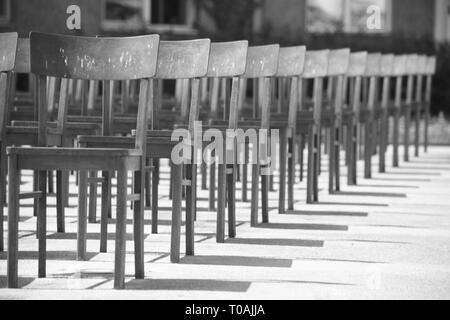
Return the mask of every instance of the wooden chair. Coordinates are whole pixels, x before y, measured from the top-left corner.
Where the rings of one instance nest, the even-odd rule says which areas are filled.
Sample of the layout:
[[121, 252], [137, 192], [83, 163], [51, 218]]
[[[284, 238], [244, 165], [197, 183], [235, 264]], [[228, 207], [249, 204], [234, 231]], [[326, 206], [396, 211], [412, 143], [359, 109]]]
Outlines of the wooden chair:
[[[212, 116], [217, 115], [217, 111], [219, 96], [219, 88], [220, 80], [231, 79], [231, 89], [229, 97], [224, 97], [224, 103], [229, 102], [229, 106], [224, 105], [223, 113], [225, 117], [228, 115], [228, 126], [222, 126], [213, 125], [202, 128], [203, 130], [214, 129], [218, 129], [222, 131], [225, 144], [225, 152], [231, 152], [231, 155], [224, 154], [223, 163], [218, 163], [218, 177], [217, 216], [216, 239], [217, 243], [223, 243], [225, 239], [225, 207], [228, 202], [228, 235], [231, 239], [236, 236], [235, 200], [235, 191], [237, 163], [240, 149], [237, 148], [239, 142], [234, 138], [232, 142], [233, 146], [232, 150], [227, 149], [227, 139], [226, 131], [230, 130], [234, 131], [238, 129], [238, 105], [241, 79], [239, 78], [246, 70], [248, 43], [247, 41], [237, 41], [235, 42], [212, 43], [210, 53], [207, 77], [212, 80], [212, 84], [210, 100]], [[228, 90], [222, 87], [222, 93], [226, 94]], [[211, 173], [215, 171], [214, 166], [210, 165]], [[213, 179], [210, 188], [214, 189], [214, 183]]]
[[[300, 105], [302, 102], [301, 98], [303, 90], [302, 76], [304, 69], [306, 50], [306, 46], [298, 46], [294, 47], [288, 47], [280, 48], [279, 53], [279, 57], [278, 70], [276, 76], [279, 82], [278, 111], [283, 110], [283, 103], [286, 103], [288, 107], [288, 114], [282, 117], [287, 120], [286, 125], [280, 127], [280, 152], [279, 159], [280, 163], [279, 182], [279, 200], [278, 209], [280, 214], [286, 213], [286, 184], [287, 186], [287, 210], [294, 210], [294, 204], [295, 165], [296, 162], [294, 149], [295, 145], [295, 138], [297, 135], [297, 116]], [[289, 96], [283, 101], [283, 93], [287, 91], [285, 86], [288, 87]], [[286, 178], [286, 168], [288, 173]], [[289, 80], [289, 87], [287, 85]]]
[[365, 74], [367, 63], [367, 52], [356, 52], [350, 54], [350, 60], [347, 75], [347, 80], [351, 83], [348, 87], [349, 91], [349, 110], [346, 111], [346, 120], [347, 136], [346, 140], [347, 170], [347, 179], [348, 185], [357, 185], [357, 180], [358, 146], [360, 127], [361, 96], [362, 92], [362, 79]]
[[321, 143], [320, 138], [322, 114], [323, 94], [323, 84], [324, 78], [328, 75], [329, 57], [329, 50], [322, 50], [318, 51], [307, 51], [305, 59], [305, 68], [303, 74], [303, 79], [313, 79], [314, 84], [313, 93], [313, 123], [310, 127], [308, 137], [308, 161], [307, 166], [308, 170], [307, 183], [307, 203], [311, 204], [319, 201], [318, 196], [318, 184], [320, 160], [319, 157]]
[[419, 158], [420, 152], [420, 132], [422, 116], [425, 112], [424, 93], [424, 77], [426, 76], [427, 68], [427, 55], [420, 55], [417, 60], [416, 71], [416, 76], [415, 99], [415, 105], [413, 106], [414, 112], [414, 125], [415, 129], [414, 140], [414, 156]]
[[392, 104], [390, 94], [391, 82], [391, 78], [394, 74], [393, 75], [394, 65], [394, 54], [385, 54], [381, 56], [380, 67], [380, 75], [382, 79], [382, 86], [381, 103], [380, 105], [381, 109], [379, 115], [378, 124], [380, 129], [379, 132], [379, 173], [386, 173], [386, 156], [385, 156], [389, 142], [389, 131], [390, 115], [389, 109]]
[[392, 163], [393, 167], [399, 167], [399, 156], [400, 134], [400, 120], [402, 112], [403, 104], [402, 90], [403, 86], [403, 79], [405, 75], [406, 71], [406, 55], [395, 55], [393, 63], [393, 75], [395, 78], [395, 94], [393, 110], [393, 127], [392, 131], [393, 143], [393, 154]]
[[350, 59], [350, 49], [340, 49], [338, 50], [330, 50], [329, 57], [328, 76], [331, 114], [329, 136], [329, 143], [328, 147], [329, 153], [329, 193], [331, 194], [336, 191], [340, 191], [340, 160], [341, 146], [343, 127], [343, 115], [344, 93], [344, 88], [345, 76], [348, 71]]
[[[162, 80], [175, 80], [180, 79], [187, 80], [187, 84], [182, 91], [181, 108], [188, 112], [187, 126], [193, 138], [193, 133], [195, 122], [198, 118], [199, 108], [199, 86], [200, 78], [204, 77], [207, 73], [210, 48], [210, 39], [204, 39], [186, 41], [161, 41], [159, 46], [158, 63], [155, 77], [156, 81], [154, 89], [155, 95], [154, 108], [151, 113], [151, 119], [146, 148], [146, 164], [150, 158], [154, 160], [165, 159], [171, 159], [173, 149], [179, 142], [172, 139], [172, 130], [158, 130], [162, 100], [161, 93]], [[171, 244], [171, 262], [178, 262], [180, 258], [180, 238], [181, 222], [182, 188], [186, 186], [186, 255], [194, 255], [194, 218], [196, 207], [197, 163], [171, 163], [172, 179], [172, 221]], [[110, 176], [108, 172], [103, 172], [103, 180], [93, 179], [88, 180], [90, 184], [102, 183], [102, 201], [100, 247], [100, 252], [106, 252], [107, 246], [108, 206], [111, 191]], [[107, 146], [111, 148], [128, 147], [132, 144], [134, 139], [130, 137], [79, 136], [78, 140], [81, 146], [88, 148], [97, 148], [101, 146]], [[152, 179], [152, 233], [157, 233], [158, 219], [158, 179]], [[152, 166], [146, 166], [146, 171], [154, 170]], [[79, 185], [85, 190], [86, 184]], [[184, 165], [184, 179], [182, 175]]]
[[[20, 199], [31, 197], [39, 197], [38, 227], [39, 249], [39, 260], [38, 277], [46, 277], [46, 239], [47, 225], [46, 221], [47, 171], [54, 170], [80, 170], [80, 185], [86, 184], [87, 172], [91, 170], [104, 170], [117, 171], [117, 196], [116, 248], [115, 257], [114, 288], [124, 288], [126, 229], [126, 204], [128, 200], [135, 201], [134, 212], [134, 229], [136, 278], [144, 278], [143, 243], [143, 209], [141, 175], [145, 168], [143, 158], [146, 153], [146, 144], [149, 113], [153, 99], [152, 78], [156, 73], [159, 39], [157, 35], [127, 38], [94, 38], [65, 36], [36, 33], [30, 34], [31, 57], [31, 72], [37, 77], [39, 119], [38, 138], [39, 147], [25, 148], [21, 147], [7, 148], [9, 179], [8, 190], [9, 197], [8, 218], [8, 261], [7, 280], [9, 289], [18, 287], [18, 232]], [[62, 109], [58, 115], [65, 124], [67, 103], [68, 79], [95, 80], [104, 80], [103, 116], [106, 124], [110, 116], [109, 84], [111, 80], [121, 80], [140, 79], [139, 113], [135, 149], [109, 149], [57, 148], [47, 147], [46, 76], [62, 78], [60, 96]], [[86, 259], [86, 194], [79, 193], [78, 235], [77, 242], [78, 259], [82, 260]], [[30, 194], [20, 194], [20, 181], [18, 181], [18, 171], [27, 170], [39, 171], [38, 178], [39, 189]], [[130, 170], [135, 172], [134, 195], [127, 196], [127, 174]]]
[[407, 79], [407, 85], [406, 98], [403, 106], [404, 122], [404, 130], [403, 141], [404, 151], [403, 158], [404, 162], [410, 162], [410, 137], [411, 117], [414, 95], [414, 80], [416, 75], [416, 71], [418, 60], [418, 54], [411, 54], [406, 56], [406, 67], [405, 72]]
[[[6, 149], [6, 126], [8, 115], [8, 111], [10, 104], [10, 97], [9, 93], [12, 85], [12, 73], [15, 66], [16, 53], [17, 49], [18, 35], [17, 33], [1, 33], [0, 36], [0, 114], [0, 145], [1, 155]], [[6, 158], [1, 157], [0, 168], [0, 252], [4, 252], [4, 238], [3, 233], [4, 213], [3, 213], [5, 202], [6, 192], [5, 188], [6, 182], [6, 167], [7, 165]]]
[[372, 53], [367, 55], [367, 63], [365, 72], [365, 76], [369, 81], [367, 100], [365, 102], [365, 115], [361, 119], [364, 124], [364, 177], [368, 179], [372, 178], [372, 158], [376, 145], [375, 111], [378, 101], [378, 82], [381, 71], [380, 65], [381, 59], [381, 54], [377, 53]]
[[428, 152], [429, 140], [428, 135], [429, 137], [429, 132], [430, 110], [431, 104], [432, 82], [433, 76], [436, 71], [436, 57], [429, 57], [427, 58], [425, 78], [426, 77], [424, 104], [425, 111], [424, 132], [424, 153]]

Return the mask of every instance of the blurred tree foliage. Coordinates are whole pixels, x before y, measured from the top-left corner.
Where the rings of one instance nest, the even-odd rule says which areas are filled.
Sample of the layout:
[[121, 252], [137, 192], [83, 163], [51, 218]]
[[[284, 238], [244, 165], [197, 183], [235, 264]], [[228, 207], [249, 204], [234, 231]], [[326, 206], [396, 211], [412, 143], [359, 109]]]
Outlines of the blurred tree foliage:
[[200, 30], [203, 34], [207, 34], [216, 41], [225, 41], [247, 39], [251, 41], [253, 38], [253, 14], [260, 4], [260, 0], [198, 0], [199, 9], [206, 13], [214, 23], [217, 31], [212, 35], [208, 34], [208, 32], [204, 30]]

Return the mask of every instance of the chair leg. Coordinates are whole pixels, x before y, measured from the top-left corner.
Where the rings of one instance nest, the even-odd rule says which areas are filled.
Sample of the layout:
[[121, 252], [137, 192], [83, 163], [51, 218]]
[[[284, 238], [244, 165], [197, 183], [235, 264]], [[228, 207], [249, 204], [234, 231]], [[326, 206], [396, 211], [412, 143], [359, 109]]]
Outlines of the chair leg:
[[340, 157], [341, 147], [340, 143], [341, 139], [342, 127], [338, 127], [337, 129], [336, 127], [336, 134], [335, 139], [336, 143], [335, 148], [335, 157], [334, 161], [335, 165], [335, 191], [340, 191]]
[[224, 164], [218, 164], [218, 186], [217, 207], [217, 211], [216, 234], [216, 243], [224, 243], [225, 235], [225, 213], [226, 191], [226, 169], [225, 171], [226, 165]]
[[335, 170], [336, 166], [335, 159], [336, 158], [335, 153], [335, 143], [336, 139], [335, 134], [335, 129], [336, 129], [333, 125], [328, 132], [329, 136], [328, 140], [328, 144], [329, 154], [328, 153], [329, 159], [329, 164], [328, 162], [329, 168], [328, 176], [329, 180], [328, 187], [329, 194], [333, 194], [335, 190], [335, 179], [334, 181], [335, 175]]
[[270, 176], [266, 175], [260, 175], [261, 179], [261, 188], [262, 198], [261, 196], [262, 204], [262, 222], [265, 223], [269, 223], [268, 204], [269, 183], [269, 180]]
[[242, 201], [244, 202], [248, 202], [248, 164], [249, 152], [249, 148], [247, 144], [245, 144], [244, 147], [244, 163], [242, 167], [242, 176], [241, 180], [242, 184]]
[[54, 194], [54, 171], [48, 171], [48, 193], [50, 194]]
[[102, 174], [103, 179], [102, 188], [101, 214], [101, 221], [100, 244], [100, 252], [107, 252], [107, 248], [108, 226], [109, 207], [111, 196], [111, 180], [110, 173], [105, 170]]
[[307, 197], [306, 201], [309, 205], [310, 204], [314, 202], [313, 198], [314, 178], [315, 169], [314, 166], [315, 166], [313, 146], [313, 133], [311, 128], [310, 132], [308, 144], [308, 150], [307, 171]]
[[372, 124], [369, 120], [365, 125], [365, 133], [364, 154], [364, 173], [365, 171], [364, 177], [369, 180], [372, 176], [371, 172], [372, 154], [372, 132], [373, 132], [372, 128]]
[[196, 205], [196, 181], [197, 165], [191, 164], [186, 166], [186, 179], [190, 181], [190, 185], [186, 189], [186, 251], [186, 255], [190, 256], [194, 256], [194, 225]]
[[305, 135], [301, 134], [303, 135], [300, 135], [299, 146], [299, 155], [300, 173], [300, 182], [303, 182], [304, 178], [304, 158], [305, 140]]
[[173, 180], [172, 186], [173, 190], [172, 193], [172, 214], [171, 237], [171, 253], [170, 251], [171, 262], [175, 263], [179, 262], [180, 256], [180, 245], [181, 223], [182, 189], [182, 165], [171, 164], [171, 169]]
[[259, 175], [260, 177], [259, 171], [260, 169], [259, 164], [253, 164], [252, 167], [252, 178], [251, 185], [252, 183], [251, 196], [251, 226], [255, 228], [258, 224], [258, 210], [259, 198], [258, 200], [259, 194]]
[[[39, 186], [38, 185], [38, 175], [37, 171], [34, 171], [33, 174], [33, 190], [38, 190]], [[36, 197], [33, 201], [33, 214], [35, 218], [36, 216], [37, 218], [39, 209], [38, 204], [38, 200]], [[21, 176], [21, 173], [18, 174]]]
[[115, 258], [114, 281], [114, 289], [123, 289], [125, 285], [124, 278], [125, 280], [125, 266], [126, 244], [126, 219], [127, 203], [126, 199], [127, 195], [127, 172], [124, 170], [119, 170], [117, 176], [117, 200], [116, 223], [116, 233]]
[[152, 210], [152, 233], [157, 235], [158, 231], [158, 198], [159, 176], [159, 160], [157, 159], [153, 159], [154, 169], [152, 173], [151, 190], [151, 194], [152, 198], [151, 202]]
[[399, 113], [398, 111], [394, 114], [393, 133], [393, 167], [398, 167], [399, 165]]
[[38, 228], [38, 249], [39, 253], [38, 270], [38, 278], [46, 278], [46, 242], [47, 220], [47, 215], [46, 211], [47, 203], [47, 193], [46, 189], [47, 185], [47, 171], [38, 171], [38, 179], [39, 191], [42, 193], [39, 199], [39, 204], [38, 221], [39, 219]]
[[209, 172], [210, 172], [209, 192], [209, 209], [210, 211], [214, 211], [215, 210], [216, 202], [216, 198], [215, 200], [216, 194], [215, 196], [216, 190], [216, 165], [217, 164], [214, 163], [210, 164], [210, 168]]
[[[134, 202], [133, 211], [134, 244], [135, 264], [135, 279], [143, 279], [145, 275], [144, 266], [144, 203], [145, 181], [143, 181], [143, 175], [146, 174], [142, 171], [136, 171], [134, 174], [134, 184], [133, 193], [139, 195], [139, 200]], [[152, 223], [153, 226], [153, 220]]]
[[411, 119], [410, 110], [409, 106], [407, 106], [405, 112], [404, 134], [404, 162], [409, 162], [409, 133], [410, 123]]
[[77, 249], [77, 258], [80, 262], [86, 260], [86, 251], [87, 229], [87, 224], [86, 222], [87, 216], [86, 212], [87, 208], [87, 171], [83, 170], [79, 172], [79, 179], [78, 210], [78, 216]]
[[8, 189], [8, 231], [7, 272], [7, 282], [8, 288], [18, 288], [18, 234], [19, 212], [19, 197], [20, 179], [17, 168], [17, 157], [14, 155], [10, 155], [8, 163], [8, 174], [9, 178]]
[[0, 142], [0, 178], [0, 252], [4, 252], [4, 226], [3, 228], [4, 220], [4, 212], [6, 192], [6, 166], [7, 164], [6, 151], [2, 142]]
[[172, 162], [170, 162], [169, 167], [170, 172], [169, 175], [170, 179], [169, 180], [169, 200], [173, 200], [173, 196], [172, 198], [173, 192], [173, 166]]
[[295, 159], [294, 146], [294, 138], [290, 138], [288, 141], [288, 182], [287, 180], [288, 188], [288, 210], [294, 210], [294, 193], [295, 173], [295, 163], [296, 163]]
[[417, 103], [415, 117], [415, 157], [419, 157], [420, 153], [419, 147], [420, 147], [419, 143], [420, 135], [420, 129], [421, 111], [420, 113], [421, 104], [419, 103]]
[[62, 174], [62, 195], [64, 209], [65, 208], [69, 206], [69, 188], [70, 176], [70, 172], [68, 171], [63, 171]]
[[280, 140], [279, 157], [280, 161], [279, 182], [279, 199], [278, 210], [280, 214], [286, 213], [285, 201], [286, 199], [286, 175], [287, 153], [287, 133], [286, 129], [282, 129], [280, 133]]
[[207, 190], [207, 166], [206, 162], [202, 161], [201, 168], [201, 178], [202, 178], [201, 182], [201, 186], [202, 190]]
[[65, 212], [64, 198], [63, 183], [64, 185], [63, 176], [63, 172], [61, 171], [57, 171], [57, 181], [56, 185], [57, 189], [56, 195], [57, 201], [57, 232], [60, 233], [64, 233], [65, 231], [65, 215], [64, 210]]
[[228, 196], [227, 198], [228, 204], [228, 234], [230, 238], [236, 238], [236, 223], [235, 200], [235, 196], [236, 174], [236, 165], [227, 165], [227, 183], [226, 187]]
[[[96, 223], [97, 221], [96, 213], [97, 207], [97, 183], [95, 182], [91, 182], [93, 183], [89, 183], [89, 223]], [[97, 172], [95, 171], [91, 171], [90, 176], [90, 177], [95, 178], [97, 178]]]

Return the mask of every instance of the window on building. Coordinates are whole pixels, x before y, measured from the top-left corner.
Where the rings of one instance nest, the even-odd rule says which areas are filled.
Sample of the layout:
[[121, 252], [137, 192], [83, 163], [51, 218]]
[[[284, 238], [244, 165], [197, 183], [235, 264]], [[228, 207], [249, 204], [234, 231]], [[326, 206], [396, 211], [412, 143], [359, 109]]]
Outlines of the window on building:
[[6, 23], [10, 21], [10, 0], [0, 0], [0, 24], [2, 23]]
[[391, 28], [391, 0], [307, 0], [307, 30], [310, 32], [346, 32], [381, 33], [390, 32]]
[[104, 24], [108, 26], [117, 27], [126, 27], [135, 28], [149, 26], [189, 26], [192, 19], [191, 15], [192, 11], [192, 0], [104, 0]]

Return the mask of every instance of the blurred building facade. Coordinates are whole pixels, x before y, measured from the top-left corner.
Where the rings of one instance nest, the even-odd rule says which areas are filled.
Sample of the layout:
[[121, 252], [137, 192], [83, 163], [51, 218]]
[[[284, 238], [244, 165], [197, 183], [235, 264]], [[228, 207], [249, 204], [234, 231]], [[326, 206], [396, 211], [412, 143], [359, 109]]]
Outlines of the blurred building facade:
[[[294, 37], [302, 35], [328, 33], [357, 33], [398, 35], [417, 38], [426, 37], [438, 41], [450, 41], [450, 0], [271, 0], [259, 0], [259, 4], [247, 19], [251, 20], [253, 33], [270, 31], [273, 35], [280, 35]], [[47, 32], [71, 33], [66, 26], [67, 15], [66, 10], [69, 5], [78, 5], [81, 9], [81, 33], [87, 35], [134, 34], [156, 32], [169, 37], [191, 37], [197, 35], [201, 29], [210, 33], [219, 32], [213, 17], [203, 7], [208, 4], [213, 6], [222, 0], [0, 0], [0, 31], [17, 30], [23, 38], [32, 30]], [[374, 5], [379, 8], [381, 21], [380, 28], [373, 30], [367, 28], [366, 23], [369, 16], [367, 9]], [[254, 0], [238, 0], [242, 1], [256, 1]]]

